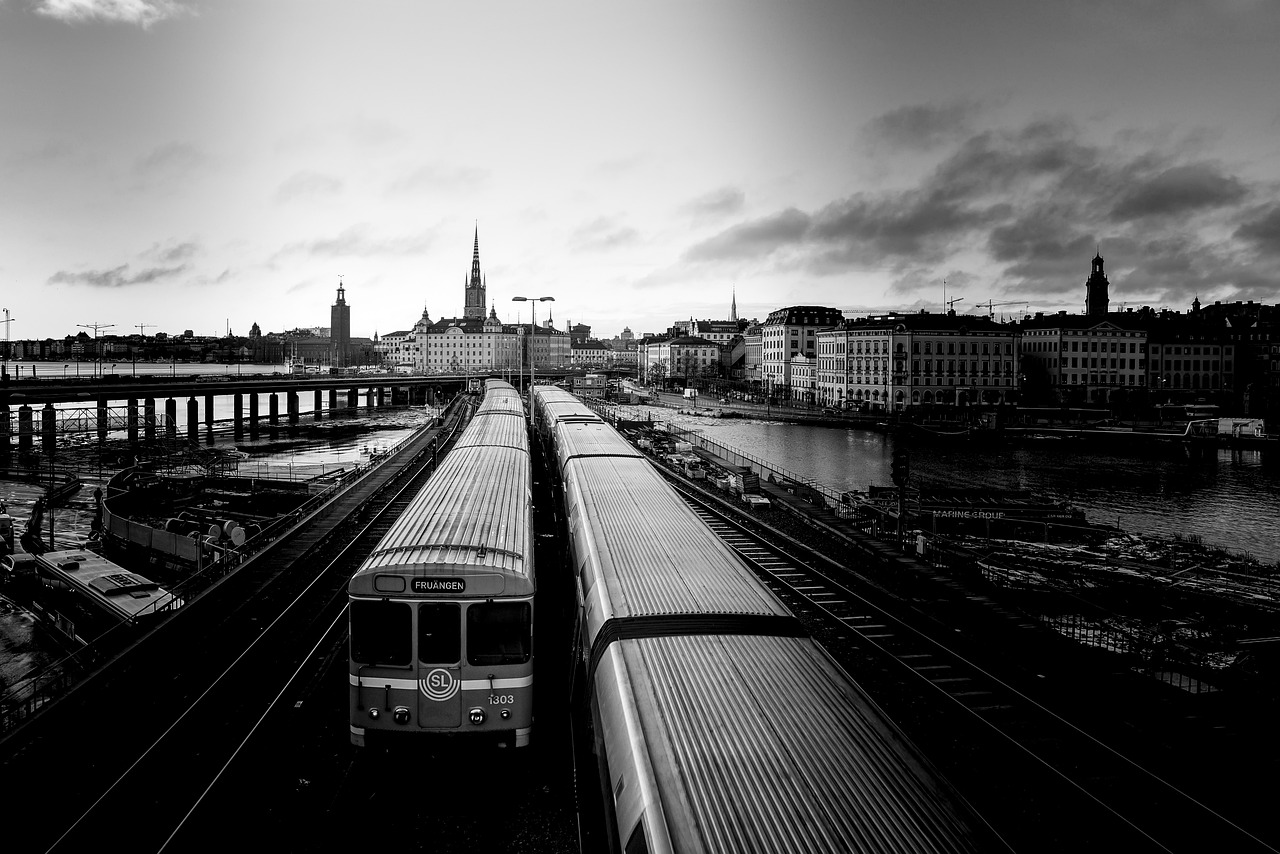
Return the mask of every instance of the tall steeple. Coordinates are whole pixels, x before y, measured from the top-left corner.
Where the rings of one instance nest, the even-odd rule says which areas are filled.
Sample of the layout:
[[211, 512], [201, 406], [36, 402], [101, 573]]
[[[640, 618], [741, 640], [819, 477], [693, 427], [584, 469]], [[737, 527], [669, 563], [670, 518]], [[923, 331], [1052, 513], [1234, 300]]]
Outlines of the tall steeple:
[[1104, 263], [1099, 251], [1092, 260], [1092, 268], [1091, 273], [1086, 283], [1086, 315], [1090, 317], [1101, 317], [1105, 318], [1108, 312], [1109, 300], [1108, 292], [1109, 282], [1104, 272]]
[[464, 318], [484, 319], [484, 305], [486, 301], [486, 280], [481, 274], [480, 267], [478, 241], [478, 224], [477, 222], [473, 250], [473, 256], [470, 276], [465, 288]]
[[729, 319], [731, 321], [736, 322], [738, 319], [736, 304], [736, 284], [733, 288], [730, 314]]

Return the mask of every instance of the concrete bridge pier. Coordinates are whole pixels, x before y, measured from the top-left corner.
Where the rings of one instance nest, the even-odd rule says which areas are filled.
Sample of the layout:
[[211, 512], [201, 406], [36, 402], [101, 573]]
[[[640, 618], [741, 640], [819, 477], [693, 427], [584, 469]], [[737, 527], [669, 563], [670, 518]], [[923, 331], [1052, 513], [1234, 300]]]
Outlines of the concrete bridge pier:
[[269, 424], [273, 426], [277, 425], [279, 421], [279, 401], [277, 392], [271, 392], [268, 399], [269, 409]]
[[287, 408], [288, 422], [292, 425], [296, 425], [299, 420], [299, 413], [300, 411], [298, 393], [291, 389], [287, 394]]
[[249, 430], [251, 438], [257, 438], [258, 434], [259, 405], [257, 392], [249, 394]]
[[243, 435], [243, 394], [237, 391], [233, 396], [233, 432], [235, 440], [240, 440]]
[[359, 398], [358, 391], [355, 387], [347, 389], [347, 408], [350, 410], [357, 410], [359, 403]]
[[18, 414], [18, 445], [20, 454], [30, 453], [33, 449], [33, 411], [29, 405], [24, 404], [19, 407]]
[[165, 433], [167, 439], [175, 439], [177, 434], [176, 427], [177, 404], [175, 399], [167, 398], [165, 404], [166, 426]]
[[154, 398], [146, 397], [143, 403], [144, 408], [143, 415], [143, 430], [146, 441], [150, 442], [154, 442], [156, 438], [156, 407]]
[[372, 409], [374, 405], [374, 389], [371, 387], [365, 390], [365, 403], [366, 407]]
[[41, 449], [43, 453], [50, 456], [54, 454], [56, 447], [56, 411], [52, 403], [46, 403], [42, 410]]
[[0, 404], [0, 465], [8, 466], [11, 456], [10, 439], [10, 410], [7, 404]]
[[329, 409], [331, 412], [337, 409], [337, 391], [335, 388], [331, 388], [328, 393], [329, 403]]
[[96, 432], [99, 443], [105, 442], [108, 432], [108, 400], [105, 398], [98, 398], [96, 408]]
[[207, 430], [212, 432], [214, 421], [214, 395], [210, 394], [206, 394], [204, 398], [204, 423]]
[[127, 434], [130, 445], [137, 445], [139, 440], [138, 423], [138, 407], [136, 398], [129, 398], [127, 401]]
[[321, 389], [315, 389], [313, 395], [313, 420], [318, 421], [322, 420], [322, 412], [323, 394]]
[[193, 444], [198, 441], [199, 431], [199, 405], [195, 396], [191, 396], [187, 402], [187, 434], [188, 442]]
[[379, 386], [376, 390], [376, 400], [378, 408], [383, 408], [386, 404], [386, 388]]

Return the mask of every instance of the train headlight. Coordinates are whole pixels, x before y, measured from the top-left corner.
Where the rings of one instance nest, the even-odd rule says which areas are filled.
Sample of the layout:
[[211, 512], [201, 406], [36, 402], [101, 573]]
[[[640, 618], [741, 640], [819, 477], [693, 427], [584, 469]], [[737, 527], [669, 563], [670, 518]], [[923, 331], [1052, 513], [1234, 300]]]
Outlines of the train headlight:
[[377, 707], [372, 707], [368, 709], [369, 717], [373, 720], [377, 721], [380, 717], [380, 711]]
[[511, 717], [511, 713], [510, 709], [505, 709], [505, 708], [500, 711], [500, 716], [503, 720], [507, 720]]
[[394, 710], [392, 714], [394, 722], [400, 725], [403, 725], [408, 723], [410, 719], [410, 713], [408, 708], [403, 706], [397, 706]]
[[471, 709], [469, 712], [469, 718], [472, 724], [479, 725], [485, 721], [486, 717], [486, 712], [481, 708], [477, 707]]

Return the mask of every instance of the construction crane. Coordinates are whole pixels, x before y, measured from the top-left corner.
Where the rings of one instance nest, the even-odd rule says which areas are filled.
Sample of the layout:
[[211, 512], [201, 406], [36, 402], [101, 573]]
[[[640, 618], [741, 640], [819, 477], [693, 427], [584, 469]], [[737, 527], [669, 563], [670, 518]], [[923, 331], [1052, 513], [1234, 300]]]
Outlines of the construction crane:
[[135, 324], [134, 326], [140, 330], [140, 335], [145, 338], [145, 328], [153, 328], [156, 326], [153, 324]]
[[963, 301], [963, 296], [958, 298], [953, 298], [945, 300], [948, 310], [950, 311], [954, 310], [954, 303], [959, 301]]
[[988, 308], [988, 316], [993, 318], [994, 312], [993, 310], [995, 306], [1024, 305], [1024, 311], [1029, 309], [1029, 303], [1024, 301], [1017, 300], [1011, 301], [1003, 301], [997, 302], [989, 300], [985, 303], [979, 303], [978, 306], [986, 305]]
[[114, 324], [91, 323], [89, 324], [77, 324], [78, 327], [87, 329], [92, 328], [94, 331], [94, 339], [95, 343], [94, 347], [97, 360], [95, 367], [95, 376], [101, 375], [101, 352], [97, 344], [99, 330], [107, 328], [112, 328]]

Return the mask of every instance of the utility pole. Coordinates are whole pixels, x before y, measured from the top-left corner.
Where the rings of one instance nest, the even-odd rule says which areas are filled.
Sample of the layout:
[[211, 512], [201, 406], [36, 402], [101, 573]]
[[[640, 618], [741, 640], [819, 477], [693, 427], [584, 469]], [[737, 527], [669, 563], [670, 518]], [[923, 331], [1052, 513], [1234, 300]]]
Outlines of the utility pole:
[[4, 365], [3, 374], [7, 379], [7, 363], [10, 358], [10, 325], [14, 319], [10, 315], [9, 309], [3, 307], [5, 330], [5, 334]]
[[100, 374], [101, 362], [101, 354], [98, 345], [98, 334], [100, 329], [108, 328], [112, 328], [115, 324], [108, 324], [92, 323], [90, 324], [76, 324], [81, 328], [91, 328], [94, 330], [95, 350], [95, 355], [97, 358], [96, 375]]

